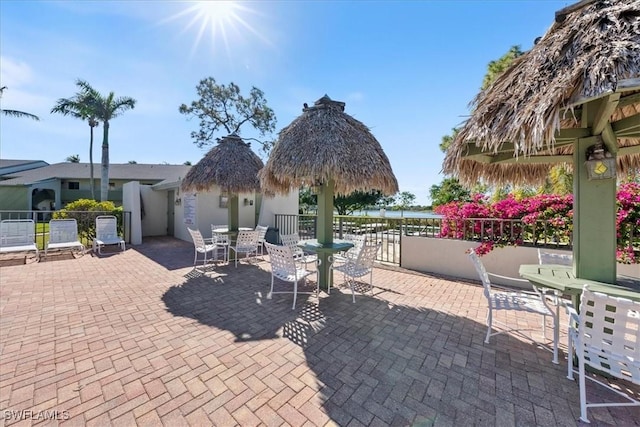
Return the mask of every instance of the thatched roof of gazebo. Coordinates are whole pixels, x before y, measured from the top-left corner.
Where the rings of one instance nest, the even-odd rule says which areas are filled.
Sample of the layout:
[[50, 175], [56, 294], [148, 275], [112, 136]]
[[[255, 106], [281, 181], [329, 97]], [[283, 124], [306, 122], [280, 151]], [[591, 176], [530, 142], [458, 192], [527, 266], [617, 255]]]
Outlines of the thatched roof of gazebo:
[[249, 143], [245, 143], [238, 135], [232, 134], [223, 138], [196, 164], [191, 168], [183, 180], [181, 187], [183, 191], [206, 191], [217, 185], [225, 192], [235, 194], [243, 192], [260, 191], [260, 185], [257, 173], [263, 166], [263, 162], [251, 149]]
[[335, 192], [339, 194], [348, 194], [358, 190], [363, 191], [378, 190], [387, 195], [395, 194], [399, 189], [389, 161], [380, 144], [364, 124], [344, 112], [345, 103], [332, 100], [326, 95], [309, 107], [305, 104], [302, 115], [296, 118], [291, 124], [280, 131], [278, 139], [263, 170], [259, 173], [262, 187], [275, 193], [284, 194], [303, 185], [313, 186], [333, 179], [335, 183]]
[[[626, 174], [630, 169], [640, 168], [640, 0], [583, 0], [556, 13], [556, 21], [532, 49], [520, 57], [487, 89], [479, 93], [472, 103], [472, 115], [462, 127], [447, 153], [443, 167], [444, 173], [456, 175], [465, 183], [474, 183], [481, 179], [496, 183], [538, 183], [544, 180], [553, 164], [560, 162], [572, 162], [574, 142], [577, 138], [600, 135], [608, 151], [618, 153], [618, 174]], [[598, 111], [587, 111], [586, 104], [590, 102]], [[583, 128], [586, 119], [593, 124]]]

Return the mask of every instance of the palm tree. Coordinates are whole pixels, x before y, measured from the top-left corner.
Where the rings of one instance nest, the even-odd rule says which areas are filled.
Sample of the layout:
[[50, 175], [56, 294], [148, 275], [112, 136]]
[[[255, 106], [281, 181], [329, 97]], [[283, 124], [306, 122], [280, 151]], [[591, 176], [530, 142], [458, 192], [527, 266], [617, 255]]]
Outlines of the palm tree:
[[[94, 128], [99, 125], [94, 109], [94, 101], [81, 90], [70, 98], [60, 98], [52, 109], [50, 113], [59, 113], [63, 115], [69, 115], [75, 118], [87, 121], [90, 127], [90, 144], [89, 151], [91, 199], [95, 200], [94, 179], [93, 149], [94, 135]], [[76, 85], [81, 88], [80, 84], [82, 80], [77, 80]]]
[[[0, 112], [4, 115], [16, 117], [23, 117], [30, 118], [34, 120], [39, 121], [40, 120], [38, 116], [29, 113], [16, 110], [12, 110], [0, 109]], [[0, 88], [0, 99], [5, 89], [7, 89], [7, 86], [4, 86]]]
[[109, 93], [106, 97], [101, 94], [85, 81], [78, 80], [77, 84], [81, 89], [81, 93], [88, 98], [92, 100], [92, 110], [95, 115], [95, 118], [103, 123], [102, 161], [101, 180], [101, 201], [108, 201], [109, 167], [109, 133], [110, 121], [124, 112], [135, 107], [136, 100], [130, 97], [120, 97], [116, 98], [113, 91]]

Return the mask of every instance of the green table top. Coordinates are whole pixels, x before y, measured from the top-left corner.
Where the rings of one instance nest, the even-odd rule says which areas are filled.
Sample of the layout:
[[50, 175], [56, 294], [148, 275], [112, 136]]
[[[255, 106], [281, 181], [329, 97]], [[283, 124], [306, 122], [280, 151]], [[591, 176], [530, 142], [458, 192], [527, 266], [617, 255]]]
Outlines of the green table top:
[[345, 251], [353, 247], [355, 245], [351, 242], [346, 240], [336, 239], [330, 244], [324, 244], [320, 243], [317, 239], [311, 239], [307, 240], [301, 240], [297, 245], [306, 251], [318, 253], [333, 253]]
[[640, 301], [640, 283], [627, 283], [609, 284], [575, 277], [572, 267], [559, 265], [547, 264], [533, 264], [529, 265], [521, 265], [519, 269], [520, 276], [530, 281], [532, 284], [548, 288], [555, 289], [566, 295], [570, 295], [574, 297], [581, 294], [584, 285], [587, 284], [592, 291], [601, 292], [612, 296], [619, 297], [628, 298], [633, 300]]

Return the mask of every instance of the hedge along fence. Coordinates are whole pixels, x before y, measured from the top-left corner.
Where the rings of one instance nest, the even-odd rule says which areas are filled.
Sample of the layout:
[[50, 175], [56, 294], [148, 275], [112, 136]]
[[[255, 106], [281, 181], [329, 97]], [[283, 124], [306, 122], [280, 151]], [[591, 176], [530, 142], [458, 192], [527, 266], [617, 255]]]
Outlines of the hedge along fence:
[[124, 223], [125, 214], [122, 207], [116, 207], [113, 202], [107, 201], [103, 202], [99, 202], [89, 199], [80, 199], [66, 205], [64, 209], [53, 212], [53, 219], [76, 219], [78, 226], [78, 234], [80, 238], [85, 244], [93, 241], [96, 235], [95, 222], [96, 217], [102, 215], [112, 215], [117, 218], [118, 228], [118, 233], [123, 236], [125, 230]]
[[[526, 242], [536, 245], [552, 245], [558, 247], [568, 247], [572, 244], [573, 221], [573, 196], [541, 195], [519, 199], [511, 195], [505, 199], [491, 203], [485, 195], [474, 195], [471, 202], [454, 202], [436, 207], [435, 212], [443, 216], [439, 237], [477, 241], [482, 242], [477, 250], [483, 255], [497, 247], [521, 245]], [[631, 182], [620, 185], [617, 192], [617, 213], [616, 217], [617, 235], [617, 262], [629, 264], [640, 263], [640, 183]]]

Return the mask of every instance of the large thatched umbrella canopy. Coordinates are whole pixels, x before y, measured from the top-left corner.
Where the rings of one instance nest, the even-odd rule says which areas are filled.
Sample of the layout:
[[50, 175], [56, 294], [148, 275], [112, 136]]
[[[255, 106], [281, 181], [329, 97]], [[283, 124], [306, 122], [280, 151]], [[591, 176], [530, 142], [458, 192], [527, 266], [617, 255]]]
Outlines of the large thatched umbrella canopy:
[[446, 156], [443, 169], [445, 173], [457, 175], [462, 182], [474, 183], [481, 179], [495, 183], [539, 183], [545, 180], [552, 165], [559, 162], [571, 163], [576, 139], [595, 135], [600, 137], [610, 153], [617, 153], [617, 172], [622, 175], [633, 168], [640, 168], [640, 6], [639, 0], [586, 0], [561, 10], [556, 15], [556, 22], [531, 50], [522, 56], [486, 90], [478, 94], [472, 103], [473, 113], [461, 129]]
[[207, 191], [217, 186], [230, 196], [229, 221], [230, 228], [233, 230], [237, 229], [238, 221], [237, 195], [240, 193], [258, 191], [260, 190], [260, 183], [257, 174], [264, 165], [262, 161], [251, 149], [249, 143], [245, 143], [238, 135], [232, 134], [223, 138], [197, 163], [189, 171], [182, 182], [181, 189], [186, 192], [192, 191], [196, 192]]
[[[574, 272], [577, 277], [611, 283], [616, 280], [615, 179], [588, 179], [586, 162], [597, 147], [600, 155], [612, 159], [619, 175], [640, 167], [640, 0], [583, 0], [557, 12], [554, 24], [530, 51], [521, 56], [489, 87], [478, 95], [472, 103], [472, 115], [463, 126], [448, 151], [443, 166], [444, 173], [456, 175], [463, 183], [474, 183], [480, 180], [496, 183], [539, 183], [545, 179], [552, 165], [559, 162], [571, 163], [574, 173]], [[607, 178], [610, 165], [599, 170], [601, 178]]]
[[284, 194], [303, 185], [310, 185], [318, 191], [318, 212], [316, 236], [322, 248], [319, 252], [321, 263], [319, 270], [319, 285], [325, 290], [329, 285], [328, 270], [329, 264], [327, 256], [339, 249], [333, 244], [333, 193], [348, 194], [357, 190], [365, 191], [378, 190], [387, 195], [395, 194], [399, 188], [388, 159], [379, 143], [365, 125], [344, 112], [345, 103], [332, 100], [326, 95], [310, 106], [304, 105], [303, 113], [279, 133], [279, 137], [264, 168], [259, 174], [263, 190]]
[[298, 188], [303, 185], [313, 186], [333, 180], [335, 184], [335, 193], [348, 194], [358, 190], [366, 191], [378, 190], [387, 195], [395, 194], [399, 189], [389, 161], [380, 144], [364, 124], [344, 112], [345, 103], [331, 100], [326, 94], [312, 106], [305, 106], [302, 114], [289, 125], [280, 131], [278, 141], [273, 149], [265, 167], [259, 174], [263, 188], [279, 194], [286, 194], [293, 188]]
[[257, 174], [264, 165], [262, 161], [251, 149], [249, 143], [245, 143], [238, 135], [232, 134], [223, 138], [195, 165], [189, 171], [183, 180], [181, 187], [183, 191], [206, 191], [216, 186], [220, 187], [224, 192], [231, 193], [251, 192], [260, 190], [260, 183]]

